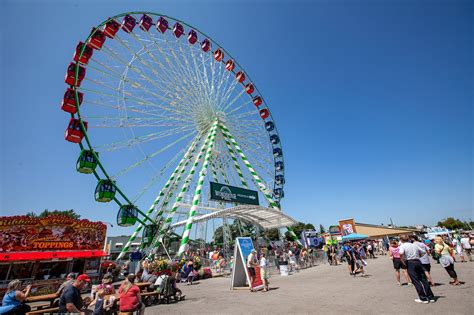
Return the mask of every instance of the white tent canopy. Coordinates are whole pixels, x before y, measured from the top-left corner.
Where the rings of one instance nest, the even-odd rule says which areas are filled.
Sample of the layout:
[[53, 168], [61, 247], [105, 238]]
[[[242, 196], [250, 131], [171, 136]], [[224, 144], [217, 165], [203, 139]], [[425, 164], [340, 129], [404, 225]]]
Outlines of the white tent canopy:
[[[241, 205], [239, 206], [222, 209], [203, 215], [194, 217], [193, 222], [195, 223], [216, 218], [224, 218], [222, 217], [230, 218], [241, 219], [252, 223], [258, 225], [264, 229], [277, 228], [295, 225], [298, 222], [281, 211], [276, 209], [252, 205]], [[186, 219], [175, 223], [171, 226], [174, 228], [186, 225]]]

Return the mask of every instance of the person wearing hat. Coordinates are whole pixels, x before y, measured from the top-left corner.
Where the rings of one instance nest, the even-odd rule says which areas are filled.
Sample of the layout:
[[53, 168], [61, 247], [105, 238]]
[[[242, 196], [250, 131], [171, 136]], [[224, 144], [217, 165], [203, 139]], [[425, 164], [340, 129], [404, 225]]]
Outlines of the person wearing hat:
[[104, 290], [106, 295], [110, 295], [115, 294], [115, 290], [112, 283], [113, 282], [113, 278], [111, 274], [105, 274], [102, 280], [102, 283], [94, 287], [92, 291], [92, 299], [95, 299], [96, 296], [95, 296], [98, 291], [100, 290]]
[[90, 282], [90, 278], [85, 274], [80, 274], [77, 278], [73, 283], [65, 288], [60, 298], [59, 303], [59, 314], [72, 313], [80, 313], [82, 308], [87, 305], [91, 302], [90, 298], [86, 298], [82, 299], [81, 294], [81, 290], [85, 289]]
[[254, 249], [252, 249], [250, 254], [248, 255], [246, 264], [248, 271], [250, 279], [249, 283], [249, 287], [251, 292], [256, 292], [253, 290], [252, 283], [254, 282], [256, 275], [255, 267], [259, 265], [258, 264], [256, 254], [256, 250]]

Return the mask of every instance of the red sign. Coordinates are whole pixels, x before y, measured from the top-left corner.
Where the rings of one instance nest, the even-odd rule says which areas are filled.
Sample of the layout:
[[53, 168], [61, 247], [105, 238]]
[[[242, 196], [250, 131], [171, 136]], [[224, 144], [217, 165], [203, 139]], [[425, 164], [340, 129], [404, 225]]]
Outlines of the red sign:
[[43, 218], [37, 218], [26, 216], [18, 216], [0, 217], [0, 253], [31, 251], [72, 250], [101, 250], [105, 241], [106, 231], [106, 225], [100, 222], [92, 222], [86, 219], [78, 220], [65, 216], [57, 216], [56, 215]]
[[252, 288], [256, 289], [257, 288], [261, 288], [259, 287], [263, 286], [263, 282], [261, 278], [261, 272], [260, 267], [256, 266], [254, 267], [256, 275], [255, 276], [252, 283]]

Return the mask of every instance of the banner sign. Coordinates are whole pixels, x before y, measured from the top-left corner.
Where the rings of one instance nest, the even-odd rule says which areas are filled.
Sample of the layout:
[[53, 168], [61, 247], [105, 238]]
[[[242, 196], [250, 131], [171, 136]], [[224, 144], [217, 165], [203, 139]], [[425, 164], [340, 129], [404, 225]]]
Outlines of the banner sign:
[[259, 205], [258, 193], [255, 191], [233, 186], [218, 183], [214, 182], [210, 182], [211, 195], [210, 199], [220, 201], [235, 203], [254, 205]]
[[356, 229], [354, 219], [349, 219], [347, 220], [343, 220], [339, 221], [339, 226], [343, 236], [354, 233], [356, 233]]
[[101, 222], [92, 222], [85, 219], [81, 220], [77, 220], [67, 216], [60, 216], [54, 215], [43, 218], [38, 218], [27, 216], [14, 216], [0, 217], [0, 252], [39, 251], [64, 250], [102, 250], [105, 241], [106, 231], [106, 225]]
[[[234, 250], [234, 254], [235, 260], [234, 267], [232, 271], [231, 288], [244, 287], [250, 282], [249, 272], [247, 268], [247, 259], [253, 249], [254, 249], [252, 241], [250, 237], [237, 237], [235, 243], [236, 245]], [[260, 271], [260, 267], [254, 267], [256, 274], [253, 280], [252, 285], [252, 289], [259, 289], [263, 288], [263, 282], [261, 278]]]

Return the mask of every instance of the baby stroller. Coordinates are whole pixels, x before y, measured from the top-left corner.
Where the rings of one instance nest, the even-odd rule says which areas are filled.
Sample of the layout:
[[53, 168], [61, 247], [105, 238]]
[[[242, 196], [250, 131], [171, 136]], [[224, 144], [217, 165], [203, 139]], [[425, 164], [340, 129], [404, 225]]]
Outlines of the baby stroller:
[[159, 299], [160, 303], [166, 302], [164, 303], [168, 304], [172, 302], [176, 302], [181, 301], [185, 299], [185, 296], [182, 295], [182, 291], [176, 286], [176, 280], [173, 276], [165, 275], [165, 274], [160, 276], [162, 279], [161, 283], [158, 289], [159, 293]]

